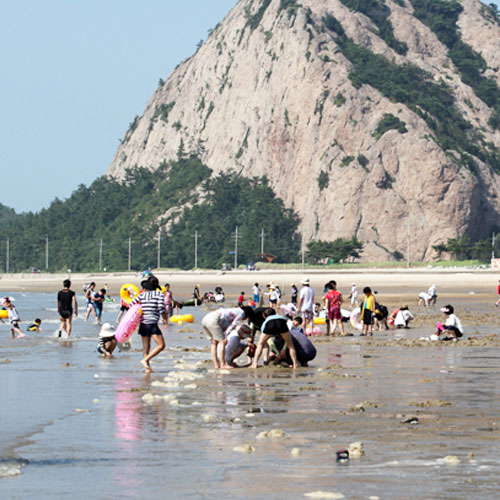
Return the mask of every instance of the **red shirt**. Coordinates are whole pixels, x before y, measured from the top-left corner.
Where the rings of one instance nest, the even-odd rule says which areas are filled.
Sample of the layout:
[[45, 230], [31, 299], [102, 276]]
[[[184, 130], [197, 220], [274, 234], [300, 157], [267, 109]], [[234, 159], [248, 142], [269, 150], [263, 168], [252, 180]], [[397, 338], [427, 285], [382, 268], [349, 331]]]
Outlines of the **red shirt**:
[[341, 294], [339, 291], [335, 290], [330, 290], [325, 296], [325, 298], [328, 302], [328, 309], [330, 310], [334, 308], [339, 308], [340, 306], [340, 300]]
[[244, 300], [244, 295], [240, 295], [238, 300], [238, 304], [243, 304]]

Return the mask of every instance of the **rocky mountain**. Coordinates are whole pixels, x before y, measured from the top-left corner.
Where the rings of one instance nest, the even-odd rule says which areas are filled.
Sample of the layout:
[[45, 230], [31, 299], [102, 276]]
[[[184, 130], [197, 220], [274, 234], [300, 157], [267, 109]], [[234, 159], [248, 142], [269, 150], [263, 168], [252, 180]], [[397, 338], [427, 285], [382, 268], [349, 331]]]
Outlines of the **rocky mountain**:
[[152, 95], [141, 117], [136, 117], [125, 134], [107, 174], [122, 180], [128, 167], [140, 166], [153, 169], [183, 153], [196, 154], [215, 173], [232, 169], [247, 177], [266, 175], [278, 196], [299, 213], [304, 241], [356, 236], [365, 244], [364, 260], [384, 260], [406, 257], [409, 245], [411, 260], [434, 258], [433, 244], [466, 234], [472, 238], [484, 238], [498, 225], [500, 182], [500, 27], [496, 11], [477, 0], [280, 0], [241, 0], [215, 29], [194, 55], [179, 65]]

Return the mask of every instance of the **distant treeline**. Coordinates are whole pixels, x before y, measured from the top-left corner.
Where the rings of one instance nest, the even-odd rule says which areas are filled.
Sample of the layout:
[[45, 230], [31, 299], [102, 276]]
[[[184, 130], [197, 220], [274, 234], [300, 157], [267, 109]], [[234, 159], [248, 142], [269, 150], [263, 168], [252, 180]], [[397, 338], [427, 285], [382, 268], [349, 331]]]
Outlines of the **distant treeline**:
[[6, 253], [7, 240], [9, 245], [9, 272], [22, 272], [34, 267], [45, 270], [47, 243], [48, 238], [49, 271], [64, 271], [87, 272], [100, 270], [115, 271], [128, 270], [130, 242], [130, 268], [136, 270], [158, 266], [158, 235], [160, 235], [160, 267], [190, 268], [194, 266], [194, 235], [197, 230], [198, 267], [219, 268], [222, 262], [233, 263], [234, 256], [229, 253], [235, 249], [234, 232], [238, 225], [238, 263], [245, 263], [258, 260], [257, 254], [261, 253], [261, 234], [264, 229], [264, 252], [277, 255], [276, 262], [298, 261], [301, 241], [297, 231], [299, 219], [293, 211], [285, 208], [282, 201], [276, 197], [265, 177], [248, 179], [231, 172], [211, 177], [212, 171], [193, 156], [161, 165], [156, 171], [139, 168], [128, 171], [123, 182], [107, 177], [100, 177], [88, 187], [82, 185], [65, 201], [57, 199], [47, 208], [37, 213], [16, 214], [6, 207], [2, 208], [2, 238], [5, 251], [0, 252], [0, 263], [2, 270], [6, 269]]

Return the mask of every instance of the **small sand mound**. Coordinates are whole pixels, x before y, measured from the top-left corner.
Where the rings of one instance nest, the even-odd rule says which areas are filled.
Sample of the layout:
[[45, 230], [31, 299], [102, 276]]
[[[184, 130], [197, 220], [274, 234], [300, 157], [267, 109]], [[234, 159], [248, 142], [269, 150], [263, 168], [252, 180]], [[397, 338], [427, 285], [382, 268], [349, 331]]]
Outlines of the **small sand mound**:
[[281, 429], [273, 429], [269, 431], [264, 431], [260, 432], [257, 436], [257, 439], [264, 439], [269, 438], [274, 439], [279, 438], [283, 438], [285, 434], [283, 430]]
[[440, 407], [451, 406], [451, 403], [437, 399], [433, 400], [417, 401], [411, 401], [407, 404], [410, 406], [417, 407]]
[[244, 445], [240, 445], [233, 448], [233, 451], [246, 454], [251, 453], [255, 451], [255, 448], [252, 446], [248, 444], [242, 444]]
[[350, 444], [348, 448], [349, 456], [349, 457], [354, 458], [358, 458], [364, 455], [364, 447], [362, 441], [357, 441], [359, 442], [354, 442]]
[[455, 466], [453, 465], [457, 465], [460, 463], [460, 459], [456, 456], [450, 455], [443, 458], [446, 465]]
[[322, 491], [319, 490], [317, 491], [304, 494], [304, 496], [309, 498], [316, 499], [323, 499], [327, 500], [338, 499], [342, 499], [346, 497], [340, 493], [336, 492], [332, 492]]

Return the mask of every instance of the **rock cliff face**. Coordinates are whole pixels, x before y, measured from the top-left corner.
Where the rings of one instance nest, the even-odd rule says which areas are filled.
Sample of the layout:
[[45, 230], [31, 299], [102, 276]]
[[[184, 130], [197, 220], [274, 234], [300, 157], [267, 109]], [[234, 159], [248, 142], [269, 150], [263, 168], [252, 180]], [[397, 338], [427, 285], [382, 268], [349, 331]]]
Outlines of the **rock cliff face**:
[[[126, 168], [140, 166], [155, 169], [163, 162], [175, 158], [180, 150], [198, 155], [215, 173], [232, 169], [246, 176], [267, 176], [278, 195], [299, 213], [304, 240], [357, 236], [365, 245], [363, 260], [386, 260], [407, 254], [409, 231], [410, 259], [433, 259], [432, 244], [465, 234], [485, 238], [496, 224], [500, 206], [499, 150], [500, 132], [490, 125], [495, 106], [483, 101], [457, 68], [448, 48], [430, 27], [415, 16], [419, 2], [407, 0], [366, 0], [375, 6], [371, 12], [360, 12], [352, 0], [241, 0], [192, 57], [180, 64], [149, 100], [142, 116], [136, 118], [124, 137], [107, 174], [122, 179]], [[487, 67], [480, 72], [500, 84], [500, 26], [479, 0], [463, 0], [456, 25], [459, 38], [483, 57]], [[443, 88], [452, 100], [443, 108], [454, 110], [454, 115], [434, 114], [416, 99], [400, 96], [394, 85], [384, 88], [375, 74], [356, 79], [356, 72], [364, 71], [358, 55], [383, 56], [377, 72], [402, 71], [398, 79], [421, 89], [423, 85], [404, 71], [413, 66], [426, 72], [422, 78], [434, 89]], [[456, 133], [447, 131], [458, 122]], [[357, 60], [352, 57], [353, 47], [358, 51]], [[386, 36], [388, 25], [393, 37]]]

